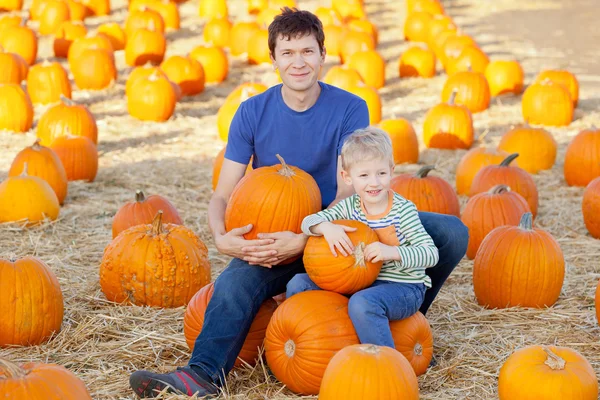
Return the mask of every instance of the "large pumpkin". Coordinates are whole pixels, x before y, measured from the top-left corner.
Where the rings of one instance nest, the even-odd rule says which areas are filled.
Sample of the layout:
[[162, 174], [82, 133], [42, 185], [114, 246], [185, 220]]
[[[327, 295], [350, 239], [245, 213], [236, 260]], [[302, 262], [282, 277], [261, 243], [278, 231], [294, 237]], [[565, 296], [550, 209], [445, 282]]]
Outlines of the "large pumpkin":
[[385, 83], [385, 61], [377, 50], [365, 50], [361, 51], [357, 51], [350, 56], [347, 63], [349, 67], [355, 69], [360, 75], [365, 84], [374, 88], [379, 89], [383, 87]]
[[26, 132], [32, 127], [34, 114], [33, 105], [27, 92], [23, 90], [19, 84], [10, 84], [0, 84], [0, 130], [5, 130], [22, 133]]
[[344, 348], [333, 357], [328, 365], [323, 378], [319, 395], [319, 400], [337, 400], [392, 399], [415, 400], [419, 399], [419, 393], [418, 380], [407, 359], [399, 352], [389, 347], [369, 344], [356, 344]]
[[475, 294], [479, 304], [490, 308], [525, 307], [543, 308], [551, 306], [557, 301], [563, 284], [565, 272], [565, 263], [562, 251], [557, 241], [548, 233], [541, 229], [532, 227], [532, 213], [524, 213], [518, 226], [505, 225], [493, 229], [482, 242], [475, 258], [473, 269], [473, 281]]
[[332, 357], [340, 350], [347, 346], [360, 343], [348, 313], [348, 298], [338, 293], [317, 290], [298, 293], [284, 301], [275, 311], [267, 328], [265, 343], [265, 353], [268, 365], [275, 376], [293, 392], [315, 396], [319, 391], [325, 370]]
[[491, 62], [487, 65], [484, 73], [489, 85], [491, 96], [496, 96], [507, 93], [519, 94], [523, 91], [524, 83], [524, 72], [518, 61], [514, 60], [496, 60]]
[[594, 179], [600, 175], [600, 129], [593, 128], [584, 130], [579, 133], [572, 139], [567, 148], [564, 160], [564, 177], [568, 186], [576, 186], [585, 187]]
[[511, 191], [509, 187], [505, 185], [496, 185], [488, 191], [480, 193], [471, 197], [468, 201], [461, 217], [462, 222], [466, 225], [469, 231], [469, 240], [466, 254], [469, 259], [474, 259], [481, 243], [484, 239], [494, 228], [505, 225], [518, 225], [521, 217], [524, 213], [531, 211], [527, 202], [521, 195], [515, 192]]
[[514, 191], [522, 195], [528, 203], [534, 218], [537, 214], [538, 204], [538, 191], [535, 182], [530, 174], [524, 170], [516, 166], [511, 166], [510, 163], [519, 156], [517, 152], [510, 155], [498, 165], [491, 165], [483, 167], [475, 176], [473, 180], [469, 195], [470, 196], [486, 191], [499, 184], [504, 184], [508, 186]]
[[398, 70], [400, 78], [413, 77], [433, 78], [436, 73], [436, 57], [434, 52], [431, 49], [414, 46], [402, 53], [399, 59], [399, 68]]
[[[148, 76], [140, 76], [132, 80], [127, 97], [127, 109], [130, 115], [142, 121], [148, 121], [163, 122], [168, 120], [173, 114], [175, 110], [177, 99], [177, 94], [172, 83], [163, 72], [159, 72], [155, 70]], [[144, 71], [145, 67], [138, 71]]]
[[483, 74], [483, 73], [468, 70], [458, 72], [450, 76], [447, 80], [442, 90], [441, 101], [448, 102], [452, 95], [456, 92], [454, 102], [467, 107], [471, 113], [477, 113], [486, 110], [489, 106], [491, 97], [488, 83]]
[[319, 188], [313, 177], [299, 168], [287, 165], [281, 155], [276, 155], [281, 164], [277, 165], [260, 167], [249, 172], [238, 182], [229, 199], [225, 213], [225, 227], [227, 231], [253, 224], [252, 229], [243, 236], [248, 240], [255, 239], [258, 233], [289, 231], [300, 233], [302, 220], [307, 216], [321, 210], [321, 196]]
[[67, 132], [66, 136], [59, 136], [52, 141], [50, 147], [59, 157], [66, 171], [68, 181], [84, 180], [89, 182], [93, 182], [96, 176], [98, 169], [98, 154], [96, 145], [88, 138], [84, 136], [73, 136]]
[[[0, 260], [0, 276], [2, 277], [0, 295], [0, 310], [2, 310], [2, 317], [0, 321], [0, 347], [11, 345], [38, 345], [44, 342], [52, 335], [60, 330], [63, 318], [64, 309], [62, 292], [58, 280], [50, 268], [42, 261], [34, 257], [26, 257], [16, 260]], [[1, 389], [3, 380], [0, 374], [0, 393], [8, 393]], [[29, 397], [11, 397], [17, 399], [24, 399]]]
[[112, 226], [112, 234], [113, 240], [121, 232], [133, 226], [151, 224], [158, 211], [162, 210], [162, 222], [171, 224], [182, 225], [183, 222], [177, 210], [169, 200], [162, 196], [158, 195], [151, 195], [146, 198], [141, 190], [137, 190], [135, 196], [135, 201], [124, 204], [114, 216]]
[[398, 118], [396, 119], [389, 119], [381, 120], [378, 126], [389, 135], [392, 143], [394, 163], [396, 164], [411, 163], [417, 163], [419, 159], [419, 145], [415, 130], [410, 122], [403, 118]]
[[[482, 147], [476, 147], [465, 153], [459, 162], [456, 169], [456, 190], [459, 195], [468, 195], [474, 177], [480, 169], [487, 165], [497, 164], [503, 161], [509, 154], [504, 151], [497, 149]], [[512, 164], [516, 166], [516, 161]]]
[[442, 178], [434, 176], [428, 176], [429, 172], [434, 169], [434, 166], [424, 166], [418, 170], [415, 174], [408, 173], [399, 175], [393, 178], [390, 183], [392, 189], [405, 198], [413, 202], [419, 211], [425, 211], [460, 216], [460, 207], [457, 195], [451, 185]]
[[535, 79], [536, 82], [541, 82], [547, 79], [556, 83], [563, 85], [568, 91], [571, 96], [573, 103], [574, 108], [578, 105], [579, 93], [579, 84], [577, 79], [575, 75], [569, 71], [563, 70], [544, 70], [538, 74], [538, 75]]
[[36, 128], [36, 133], [43, 146], [48, 146], [59, 136], [63, 136], [69, 134], [76, 136], [87, 136], [94, 144], [98, 144], [98, 131], [96, 121], [93, 115], [85, 105], [78, 104], [72, 100], [61, 95], [59, 103], [49, 108], [41, 117]]
[[211, 275], [207, 249], [204, 243], [189, 229], [181, 225], [161, 224], [162, 211], [158, 211], [152, 225], [138, 225], [121, 232], [105, 249], [100, 268], [100, 286], [109, 301], [157, 307], [177, 307], [186, 305], [197, 291], [210, 282]]
[[[267, 327], [272, 316], [277, 307], [276, 301], [269, 297], [261, 306], [251, 325], [241, 350], [233, 366], [238, 367], [247, 364], [254, 366], [264, 342]], [[204, 322], [206, 309], [214, 291], [214, 283], [210, 283], [198, 291], [192, 298], [188, 304], [184, 316], [184, 326], [183, 330], [187, 345], [193, 351], [196, 339], [202, 330]]]
[[433, 355], [433, 338], [431, 328], [428, 321], [422, 313], [418, 312], [407, 318], [390, 322], [390, 326], [395, 348], [407, 358], [417, 376], [424, 374], [429, 366]]
[[67, 194], [68, 184], [66, 172], [60, 159], [53, 150], [47, 147], [40, 145], [40, 141], [38, 138], [33, 145], [25, 148], [16, 155], [8, 172], [8, 176], [17, 176], [23, 172], [25, 162], [28, 165], [27, 171], [30, 176], [36, 176], [42, 179], [48, 183], [55, 193], [60, 204], [62, 205]]
[[503, 135], [497, 148], [510, 153], [519, 153], [519, 167], [530, 173], [535, 174], [542, 170], [551, 169], [555, 162], [557, 151], [557, 143], [551, 133], [543, 129], [526, 126], [520, 126], [512, 129]]
[[447, 103], [440, 103], [429, 110], [425, 116], [425, 120], [423, 126], [423, 138], [426, 147], [430, 148], [453, 149], [468, 149], [472, 146], [474, 139], [474, 134], [473, 123], [471, 113], [467, 107], [459, 104], [455, 104], [455, 98], [458, 90], [453, 90]]
[[583, 194], [582, 205], [582, 209], [583, 219], [586, 227], [591, 236], [600, 240], [600, 177], [599, 177], [592, 180], [586, 187]]
[[58, 102], [62, 96], [67, 98], [71, 98], [71, 87], [67, 72], [63, 66], [57, 62], [49, 63], [46, 59], [43, 63], [36, 64], [30, 67], [27, 77], [27, 90], [33, 104], [46, 104]]
[[60, 209], [58, 198], [50, 185], [42, 179], [36, 176], [29, 176], [27, 172], [27, 163], [24, 163], [21, 173], [16, 176], [9, 177], [0, 184], [0, 222], [15, 222], [25, 220], [27, 225], [34, 225], [42, 221], [47, 218], [54, 220], [58, 217]]
[[345, 257], [336, 250], [336, 256], [333, 255], [329, 244], [323, 236], [311, 236], [308, 240], [304, 252], [303, 259], [304, 267], [310, 279], [322, 289], [344, 294], [352, 294], [369, 286], [375, 281], [380, 271], [383, 261], [373, 263], [366, 260], [364, 256], [364, 249], [371, 243], [379, 241], [377, 234], [369, 226], [362, 222], [353, 220], [335, 220], [334, 224], [357, 228], [352, 232], [346, 232], [354, 247], [354, 252]]
[[588, 361], [578, 352], [572, 349], [564, 347], [534, 345], [520, 349], [511, 354], [500, 369], [498, 383], [499, 400], [598, 400], [598, 382], [595, 371]]
[[43, 400], [50, 399], [73, 400], [90, 400], [92, 399], [83, 381], [67, 369], [59, 365], [35, 362], [31, 362], [18, 366], [4, 359], [0, 359], [0, 392], [12, 399]]
[[574, 108], [572, 98], [568, 90], [563, 85], [547, 79], [535, 82], [528, 87], [523, 94], [522, 101], [522, 114], [525, 121], [531, 124], [554, 126], [566, 126], [570, 124], [573, 118], [574, 112]]

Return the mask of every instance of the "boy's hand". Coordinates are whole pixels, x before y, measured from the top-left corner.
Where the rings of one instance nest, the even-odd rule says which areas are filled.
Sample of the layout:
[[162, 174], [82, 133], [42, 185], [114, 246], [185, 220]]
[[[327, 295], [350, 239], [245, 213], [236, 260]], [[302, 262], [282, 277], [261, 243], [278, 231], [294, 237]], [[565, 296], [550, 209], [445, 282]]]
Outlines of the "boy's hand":
[[354, 251], [354, 246], [351, 241], [346, 232], [352, 232], [356, 230], [356, 228], [350, 227], [343, 225], [339, 225], [328, 222], [323, 222], [318, 225], [318, 229], [312, 231], [316, 233], [321, 233], [329, 245], [331, 251], [334, 256], [337, 257], [336, 248], [342, 256], [346, 256], [350, 254]]
[[398, 260], [399, 256], [398, 252], [395, 247], [386, 245], [382, 243], [377, 241], [370, 244], [365, 247], [364, 256], [366, 261], [374, 263], [376, 262], [383, 261]]

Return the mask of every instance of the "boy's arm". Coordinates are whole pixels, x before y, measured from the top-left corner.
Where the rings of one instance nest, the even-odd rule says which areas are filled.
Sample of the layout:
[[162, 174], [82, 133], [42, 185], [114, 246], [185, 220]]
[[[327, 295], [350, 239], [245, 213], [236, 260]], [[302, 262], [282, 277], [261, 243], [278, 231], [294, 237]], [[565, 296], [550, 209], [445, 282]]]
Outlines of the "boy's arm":
[[404, 235], [409, 245], [401, 245], [397, 247], [400, 258], [401, 266], [409, 268], [427, 268], [435, 266], [439, 260], [439, 252], [432, 239], [423, 226], [418, 215], [418, 211], [413, 203], [408, 201], [400, 208], [400, 230]]
[[352, 195], [351, 197], [344, 199], [336, 204], [332, 207], [308, 216], [303, 219], [301, 227], [303, 233], [309, 236], [319, 236], [310, 230], [311, 228], [323, 222], [344, 219], [349, 219], [351, 215], [351, 209], [353, 197]]

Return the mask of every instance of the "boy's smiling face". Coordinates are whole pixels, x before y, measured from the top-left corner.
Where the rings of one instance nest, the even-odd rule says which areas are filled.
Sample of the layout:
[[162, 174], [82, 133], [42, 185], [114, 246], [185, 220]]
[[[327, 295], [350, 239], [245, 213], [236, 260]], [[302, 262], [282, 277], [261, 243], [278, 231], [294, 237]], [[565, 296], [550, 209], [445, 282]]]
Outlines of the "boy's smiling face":
[[389, 161], [384, 159], [367, 160], [354, 163], [349, 169], [349, 171], [342, 170], [342, 176], [344, 180], [348, 185], [352, 185], [355, 191], [360, 197], [368, 210], [376, 210], [376, 212], [380, 212], [386, 209], [388, 204], [388, 196], [392, 174], [392, 168]]

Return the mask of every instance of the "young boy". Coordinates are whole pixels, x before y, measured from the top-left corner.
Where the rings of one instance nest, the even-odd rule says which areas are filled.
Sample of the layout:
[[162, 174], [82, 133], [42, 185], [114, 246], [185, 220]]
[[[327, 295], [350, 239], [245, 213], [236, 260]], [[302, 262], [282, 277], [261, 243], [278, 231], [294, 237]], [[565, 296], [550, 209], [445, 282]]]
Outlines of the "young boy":
[[[350, 297], [348, 310], [360, 342], [395, 348], [388, 321], [407, 318], [417, 312], [423, 301], [425, 292], [431, 285], [431, 280], [425, 273], [425, 268], [436, 266], [439, 257], [438, 249], [422, 225], [415, 205], [391, 190], [390, 183], [394, 165], [391, 140], [385, 131], [371, 127], [355, 131], [345, 141], [341, 151], [342, 169], [341, 173], [345, 183], [354, 187], [355, 194], [341, 201], [331, 208], [306, 217], [302, 224], [303, 233], [310, 236], [322, 235], [327, 241], [333, 254], [337, 256], [336, 251], [345, 256], [352, 253], [353, 245], [346, 233], [356, 229], [333, 224], [329, 221], [341, 219], [358, 220], [370, 226], [377, 234], [379, 241], [367, 245], [364, 253], [366, 260], [373, 262], [384, 261], [376, 281], [369, 287], [357, 292]], [[297, 274], [287, 284], [287, 297], [303, 291], [321, 289], [305, 274]]]

